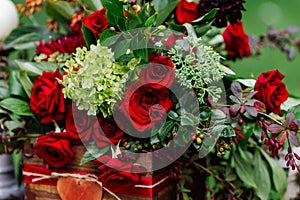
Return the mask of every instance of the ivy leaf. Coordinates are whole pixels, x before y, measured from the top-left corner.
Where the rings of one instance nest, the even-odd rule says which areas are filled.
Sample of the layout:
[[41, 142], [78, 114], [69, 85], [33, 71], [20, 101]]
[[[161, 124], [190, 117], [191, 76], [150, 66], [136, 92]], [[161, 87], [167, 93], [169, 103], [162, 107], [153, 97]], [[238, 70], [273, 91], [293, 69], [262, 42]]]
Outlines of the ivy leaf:
[[30, 109], [29, 104], [29, 103], [20, 99], [14, 98], [8, 98], [1, 101], [0, 100], [0, 105], [1, 107], [10, 111], [18, 115], [25, 116], [34, 116]]
[[106, 153], [110, 148], [109, 146], [103, 147], [104, 148], [99, 148], [94, 144], [90, 146], [89, 146], [83, 156], [80, 162], [80, 165], [82, 165], [88, 162], [96, 159], [100, 157]]
[[235, 151], [233, 151], [233, 156], [235, 164], [236, 171], [239, 178], [248, 186], [256, 189], [257, 187], [255, 179], [255, 174], [251, 166], [252, 166], [252, 160], [243, 158]]
[[253, 159], [254, 164], [255, 178], [257, 187], [256, 190], [257, 196], [261, 198], [262, 199], [268, 199], [268, 196], [271, 189], [271, 184], [270, 175], [268, 171], [267, 167], [264, 161], [263, 161], [259, 152], [259, 150], [256, 150], [254, 154], [254, 161]]

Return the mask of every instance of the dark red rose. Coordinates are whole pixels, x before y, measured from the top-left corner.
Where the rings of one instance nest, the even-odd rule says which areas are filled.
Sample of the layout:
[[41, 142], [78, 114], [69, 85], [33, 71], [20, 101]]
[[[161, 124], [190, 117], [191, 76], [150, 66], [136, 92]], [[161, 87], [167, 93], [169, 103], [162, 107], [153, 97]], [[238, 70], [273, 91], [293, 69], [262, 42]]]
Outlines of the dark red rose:
[[282, 80], [285, 76], [277, 70], [270, 70], [259, 75], [254, 87], [254, 91], [258, 91], [255, 97], [258, 101], [259, 100], [265, 104], [268, 113], [272, 112], [276, 114], [280, 114], [281, 113], [280, 104], [287, 100], [289, 94], [284, 83], [283, 84]]
[[149, 85], [153, 88], [158, 89], [160, 89], [164, 87], [169, 88], [172, 84], [174, 80], [175, 76], [174, 66], [169, 56], [163, 56], [151, 57], [151, 55], [149, 59], [150, 61], [150, 66], [141, 70], [140, 75], [140, 83], [144, 85], [148, 84]]
[[153, 88], [149, 85], [145, 85], [141, 86], [140, 83], [135, 82], [130, 85], [125, 93], [125, 98], [120, 107], [120, 111], [124, 114], [126, 119], [128, 119], [133, 126], [138, 132], [142, 132], [148, 130], [158, 123], [161, 123], [165, 116], [165, 115], [169, 110], [173, 104], [168, 90], [164, 88], [158, 90]]
[[93, 139], [98, 147], [101, 148], [102, 148], [109, 145], [112, 143], [116, 145], [118, 142], [122, 142], [126, 139], [124, 136], [124, 132], [118, 127], [116, 123], [113, 119], [112, 117], [103, 118], [102, 116], [97, 119], [99, 120], [95, 122], [94, 126], [93, 130], [94, 129]]
[[[45, 135], [39, 137], [34, 146], [34, 148], [36, 155], [42, 159], [48, 164], [53, 167], [54, 167], [58, 168], [63, 166], [72, 161], [74, 156], [74, 153], [71, 148], [70, 142], [67, 138], [65, 133], [56, 133], [50, 132], [49, 134]], [[62, 137], [59, 136], [62, 135]]]
[[58, 121], [63, 120], [65, 112], [64, 96], [62, 92], [63, 86], [58, 83], [57, 79], [62, 79], [62, 75], [60, 73], [58, 68], [55, 72], [43, 72], [42, 76], [39, 76], [35, 79], [30, 98], [30, 107], [33, 112], [34, 113], [41, 117], [41, 123], [45, 124], [46, 123], [51, 123], [54, 119], [54, 121]]
[[66, 130], [69, 134], [72, 139], [77, 140], [75, 139], [80, 139], [85, 142], [85, 141], [89, 141], [93, 132], [93, 126], [96, 121], [96, 116], [91, 116], [87, 115], [87, 111], [83, 110], [77, 110], [79, 109], [75, 106], [71, 104], [69, 104], [66, 119]]
[[[123, 191], [125, 187], [129, 189], [133, 187], [141, 181], [141, 179], [138, 173], [140, 171], [138, 166], [133, 163], [125, 162], [123, 162], [117, 158], [114, 158], [109, 160], [98, 168], [101, 171], [103, 171], [103, 173], [99, 178], [102, 183], [103, 183], [103, 186], [113, 190], [114, 192]], [[118, 187], [115, 186], [117, 185]]]
[[241, 21], [239, 21], [235, 24], [229, 24], [222, 34], [224, 39], [225, 44], [225, 48], [229, 57], [233, 59], [237, 58], [248, 57], [251, 55], [251, 54], [248, 37], [245, 33], [244, 30], [243, 25]]
[[197, 9], [198, 3], [194, 2], [189, 2], [186, 0], [181, 0], [178, 4], [175, 11], [175, 15], [176, 21], [180, 24], [188, 23], [198, 18], [198, 13]]
[[100, 38], [101, 34], [108, 26], [108, 21], [106, 17], [106, 8], [103, 8], [103, 9], [96, 11], [84, 18], [82, 23], [87, 27], [92, 30], [95, 35], [99, 38]]

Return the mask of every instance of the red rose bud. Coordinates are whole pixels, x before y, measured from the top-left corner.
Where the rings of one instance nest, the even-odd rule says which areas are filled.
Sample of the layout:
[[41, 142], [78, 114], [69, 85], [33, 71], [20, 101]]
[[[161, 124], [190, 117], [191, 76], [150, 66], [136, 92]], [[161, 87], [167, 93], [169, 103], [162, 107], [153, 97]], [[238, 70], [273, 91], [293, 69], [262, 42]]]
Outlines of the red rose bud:
[[96, 35], [99, 39], [103, 31], [107, 28], [108, 28], [108, 21], [106, 17], [106, 8], [103, 8], [103, 9], [96, 11], [84, 18], [82, 23], [83, 23], [84, 27], [85, 26], [91, 30], [92, 30], [95, 35]]
[[248, 37], [245, 33], [244, 30], [243, 25], [241, 21], [239, 21], [235, 24], [229, 24], [222, 34], [224, 39], [225, 44], [225, 48], [229, 57], [233, 59], [245, 57], [249, 57], [251, 54]]
[[197, 9], [198, 3], [194, 2], [189, 2], [186, 0], [181, 0], [178, 4], [175, 11], [175, 17], [176, 21], [180, 24], [188, 23], [198, 18], [198, 14]]
[[54, 121], [59, 121], [63, 120], [65, 112], [65, 108], [64, 97], [62, 90], [63, 86], [58, 83], [57, 79], [62, 79], [62, 74], [61, 76], [60, 72], [58, 68], [55, 72], [43, 72], [43, 74], [35, 79], [30, 98], [30, 107], [33, 113], [41, 117], [41, 124], [52, 123], [54, 119]]
[[272, 112], [276, 114], [280, 114], [281, 112], [280, 106], [283, 102], [287, 100], [289, 94], [284, 83], [281, 81], [284, 77], [284, 75], [277, 70], [273, 70], [266, 72], [259, 75], [254, 87], [254, 91], [258, 91], [255, 96], [255, 98], [265, 103], [267, 112], [268, 113]]
[[42, 159], [48, 164], [53, 167], [54, 167], [58, 168], [63, 166], [72, 161], [74, 156], [74, 152], [72, 151], [70, 142], [68, 139], [64, 138], [60, 138], [58, 137], [60, 133], [51, 134], [54, 132], [50, 132], [48, 135], [44, 135], [39, 137], [34, 146], [34, 148], [36, 155]]
[[261, 133], [261, 139], [263, 140], [265, 137], [265, 132], [263, 130]]
[[237, 131], [241, 131], [242, 130], [241, 127], [235, 127], [236, 132]]

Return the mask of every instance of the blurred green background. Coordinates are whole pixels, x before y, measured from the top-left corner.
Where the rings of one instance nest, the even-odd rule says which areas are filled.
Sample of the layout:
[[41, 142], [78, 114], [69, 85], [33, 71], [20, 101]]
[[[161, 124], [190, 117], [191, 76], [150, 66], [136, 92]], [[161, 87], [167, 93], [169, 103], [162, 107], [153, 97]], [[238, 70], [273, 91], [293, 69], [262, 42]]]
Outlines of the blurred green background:
[[[280, 0], [246, 0], [245, 7], [247, 11], [243, 12], [243, 16], [242, 20], [244, 24], [244, 29], [247, 34], [253, 34], [257, 36], [266, 33], [269, 26], [273, 26], [277, 29], [285, 29], [292, 25], [300, 26], [300, 0], [290, 0], [286, 1]], [[296, 58], [292, 61], [288, 61], [286, 55], [278, 49], [266, 48], [262, 48], [262, 56], [253, 57], [230, 63], [232, 68], [239, 75], [243, 77], [249, 77], [253, 74], [255, 78], [261, 73], [273, 69], [277, 69], [286, 76], [283, 80], [286, 84], [290, 94], [300, 97], [300, 53], [297, 51]], [[297, 37], [300, 37], [299, 33]]]

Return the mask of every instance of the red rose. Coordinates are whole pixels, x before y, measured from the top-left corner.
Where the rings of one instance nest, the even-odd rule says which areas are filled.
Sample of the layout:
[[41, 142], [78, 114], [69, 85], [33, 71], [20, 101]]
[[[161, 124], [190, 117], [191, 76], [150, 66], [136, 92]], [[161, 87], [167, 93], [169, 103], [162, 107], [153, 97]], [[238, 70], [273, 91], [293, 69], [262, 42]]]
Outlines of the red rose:
[[176, 21], [180, 24], [188, 23], [198, 18], [198, 13], [197, 9], [198, 3], [194, 2], [189, 2], [186, 0], [181, 0], [178, 4], [175, 11], [175, 15]]
[[106, 8], [103, 8], [103, 9], [96, 11], [84, 18], [82, 23], [87, 27], [92, 30], [95, 35], [97, 35], [98, 38], [100, 38], [101, 34], [108, 26], [108, 21], [106, 17]]
[[227, 52], [228, 56], [234, 59], [236, 58], [249, 57], [251, 54], [248, 37], [245, 33], [244, 30], [243, 25], [241, 21], [239, 21], [235, 24], [229, 24], [222, 34], [224, 39], [225, 44], [225, 48]]
[[[34, 148], [36, 155], [45, 161], [49, 165], [57, 168], [61, 167], [70, 162], [73, 160], [74, 154], [70, 147], [70, 141], [66, 138], [64, 133], [58, 133], [50, 132], [50, 133], [46, 135], [40, 136], [34, 146]], [[62, 135], [62, 137], [59, 136]]]
[[[138, 166], [133, 163], [123, 162], [117, 158], [113, 158], [99, 167], [98, 169], [102, 171], [103, 171], [103, 173], [99, 178], [102, 183], [103, 183], [104, 187], [111, 189], [115, 192], [119, 192], [123, 191], [124, 187], [129, 189], [133, 187], [141, 181], [140, 177], [138, 173], [140, 171]], [[136, 173], [131, 173], [134, 172]]]
[[92, 135], [94, 128], [94, 124], [96, 120], [96, 116], [91, 116], [87, 115], [87, 111], [83, 110], [79, 110], [75, 105], [73, 108], [72, 104], [68, 104], [68, 110], [66, 118], [66, 130], [69, 134], [72, 139], [80, 139], [85, 142], [85, 141], [89, 141]]
[[160, 89], [164, 87], [169, 88], [172, 84], [174, 80], [175, 76], [174, 66], [169, 56], [160, 56], [152, 57], [152, 54], [149, 59], [150, 61], [150, 66], [141, 70], [140, 75], [140, 83], [144, 85], [148, 84], [149, 85], [153, 88], [158, 89]]
[[266, 106], [267, 112], [272, 112], [276, 114], [280, 114], [281, 113], [280, 104], [287, 100], [289, 94], [284, 83], [281, 81], [284, 77], [284, 75], [277, 70], [273, 70], [266, 72], [259, 75], [254, 87], [254, 90], [259, 92], [254, 97], [264, 103]]
[[145, 85], [141, 86], [138, 82], [133, 82], [128, 88], [125, 94], [125, 98], [120, 106], [120, 110], [130, 122], [137, 131], [142, 132], [151, 128], [157, 123], [161, 123], [164, 118], [166, 113], [168, 112], [172, 105], [172, 99], [171, 101], [169, 91], [165, 88], [158, 90], [153, 88], [149, 85]]
[[62, 80], [62, 76], [60, 73], [58, 68], [55, 72], [43, 72], [42, 76], [39, 76], [35, 79], [30, 98], [30, 107], [32, 111], [36, 114], [41, 117], [41, 123], [51, 123], [53, 120], [58, 121], [63, 120], [65, 112], [64, 96], [62, 92], [63, 86], [57, 82], [57, 78]]
[[109, 145], [109, 143], [117, 144], [120, 141], [124, 141], [124, 133], [117, 125], [113, 118], [111, 117], [103, 118], [105, 117], [100, 117], [99, 116], [98, 121], [95, 122], [94, 126], [93, 130], [94, 129], [93, 139], [98, 147], [101, 148], [102, 148]]

